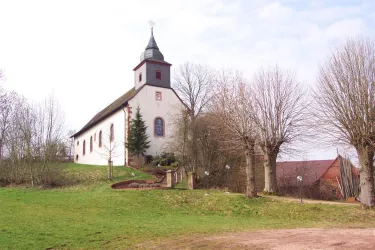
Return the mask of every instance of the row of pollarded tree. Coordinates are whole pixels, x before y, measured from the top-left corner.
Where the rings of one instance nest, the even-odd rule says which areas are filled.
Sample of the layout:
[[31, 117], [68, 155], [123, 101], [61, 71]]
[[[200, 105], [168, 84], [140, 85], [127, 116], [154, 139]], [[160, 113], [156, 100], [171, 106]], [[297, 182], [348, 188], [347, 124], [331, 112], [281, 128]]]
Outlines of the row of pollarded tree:
[[361, 179], [361, 203], [366, 206], [374, 206], [373, 196], [374, 192], [373, 163], [375, 139], [375, 47], [374, 42], [368, 39], [349, 39], [346, 44], [337, 48], [319, 70], [316, 87], [311, 91], [306, 88], [297, 80], [293, 71], [283, 69], [278, 66], [265, 68], [258, 71], [251, 80], [247, 80], [240, 73], [229, 70], [215, 71], [200, 65], [186, 64], [180, 67], [174, 78], [174, 88], [189, 108], [189, 112], [183, 113], [176, 123], [178, 128], [173, 146], [182, 156], [182, 161], [187, 170], [198, 172], [202, 169], [211, 168], [228, 161], [225, 157], [242, 157], [246, 159], [246, 197], [256, 197], [255, 180], [255, 157], [260, 154], [264, 156], [264, 191], [270, 193], [277, 192], [276, 167], [276, 158], [281, 151], [293, 150], [291, 145], [298, 141], [309, 139], [311, 135], [325, 134], [324, 139], [343, 142], [354, 147], [358, 154]]

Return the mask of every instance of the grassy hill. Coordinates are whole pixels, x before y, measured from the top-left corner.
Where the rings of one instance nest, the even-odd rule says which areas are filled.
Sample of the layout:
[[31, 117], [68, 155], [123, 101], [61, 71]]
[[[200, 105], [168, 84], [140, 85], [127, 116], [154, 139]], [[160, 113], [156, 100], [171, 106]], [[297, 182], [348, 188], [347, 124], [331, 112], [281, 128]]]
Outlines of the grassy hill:
[[[247, 200], [240, 194], [228, 194], [218, 191], [211, 191], [208, 196], [204, 190], [169, 190], [133, 191], [111, 190], [105, 178], [106, 174], [105, 167], [69, 164], [61, 166], [68, 175], [82, 180], [79, 185], [56, 189], [0, 188], [0, 249], [56, 249], [66, 248], [70, 249], [87, 248], [113, 249], [135, 247], [138, 243], [151, 242], [172, 237], [207, 234], [226, 231], [236, 231], [269, 228], [325, 227], [375, 227], [375, 211], [362, 210], [358, 207], [311, 204], [302, 205], [263, 198]], [[130, 179], [131, 170], [123, 167], [115, 169], [118, 180]], [[152, 177], [138, 171], [136, 175], [143, 179]]]

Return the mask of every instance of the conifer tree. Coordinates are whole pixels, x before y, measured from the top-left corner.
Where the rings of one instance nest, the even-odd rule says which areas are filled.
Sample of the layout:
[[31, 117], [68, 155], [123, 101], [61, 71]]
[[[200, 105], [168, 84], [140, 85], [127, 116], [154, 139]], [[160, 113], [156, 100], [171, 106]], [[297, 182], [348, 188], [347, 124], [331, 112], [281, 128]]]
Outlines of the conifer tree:
[[138, 105], [135, 117], [135, 119], [132, 119], [130, 130], [128, 137], [128, 142], [126, 143], [126, 147], [127, 147], [130, 153], [136, 155], [138, 158], [141, 154], [142, 156], [150, 146], [150, 141], [148, 140], [148, 136], [146, 132], [147, 126], [146, 126], [141, 114], [139, 106]]

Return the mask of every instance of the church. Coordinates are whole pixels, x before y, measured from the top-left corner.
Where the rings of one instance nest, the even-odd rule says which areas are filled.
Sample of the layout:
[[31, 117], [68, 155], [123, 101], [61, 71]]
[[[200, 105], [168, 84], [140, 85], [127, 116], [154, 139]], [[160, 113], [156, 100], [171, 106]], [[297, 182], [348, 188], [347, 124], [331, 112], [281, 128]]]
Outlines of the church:
[[130, 129], [131, 120], [135, 117], [135, 113], [138, 106], [147, 127], [148, 138], [150, 142], [150, 146], [147, 150], [146, 155], [157, 155], [168, 150], [167, 145], [173, 134], [173, 117], [185, 106], [171, 86], [171, 81], [170, 72], [171, 64], [165, 61], [164, 57], [156, 43], [153, 33], [153, 28], [151, 28], [151, 36], [145, 51], [141, 54], [140, 61], [134, 68], [134, 87], [128, 91], [98, 113], [80, 130], [72, 136], [74, 139], [74, 162], [83, 164], [100, 165], [107, 165], [110, 155], [114, 165], [121, 166], [131, 164], [131, 155], [125, 146]]

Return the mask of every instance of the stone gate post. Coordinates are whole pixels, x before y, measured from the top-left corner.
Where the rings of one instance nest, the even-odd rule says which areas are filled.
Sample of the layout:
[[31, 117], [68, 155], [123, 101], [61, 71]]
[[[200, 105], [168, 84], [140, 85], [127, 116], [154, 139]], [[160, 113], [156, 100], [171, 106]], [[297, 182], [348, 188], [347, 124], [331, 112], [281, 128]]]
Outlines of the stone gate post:
[[173, 170], [168, 170], [167, 172], [166, 170], [167, 183], [167, 187], [172, 188], [174, 187], [176, 183], [175, 180], [175, 176], [174, 178], [175, 171]]
[[194, 172], [189, 172], [188, 175], [188, 188], [191, 189], [195, 189], [196, 183], [196, 173]]

